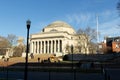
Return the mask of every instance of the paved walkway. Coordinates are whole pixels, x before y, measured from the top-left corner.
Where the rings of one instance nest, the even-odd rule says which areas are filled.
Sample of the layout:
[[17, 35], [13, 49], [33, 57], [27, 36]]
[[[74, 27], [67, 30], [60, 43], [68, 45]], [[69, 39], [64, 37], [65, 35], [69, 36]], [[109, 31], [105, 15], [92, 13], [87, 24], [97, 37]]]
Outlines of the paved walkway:
[[[104, 75], [101, 73], [81, 73], [75, 72], [77, 73], [69, 72], [28, 72], [28, 80], [105, 80]], [[0, 72], [0, 78], [7, 78], [7, 77], [12, 79], [13, 80], [20, 79], [24, 79], [24, 72], [20, 72], [16, 71], [18, 72], [14, 72], [8, 71], [9, 72], [5, 71], [4, 72]], [[107, 75], [111, 76], [109, 77], [111, 78], [107, 80], [120, 80], [120, 75], [119, 77], [120, 71], [120, 69], [106, 69], [107, 71]]]
[[[95, 73], [91, 74], [77, 73], [68, 73], [58, 72], [60, 73], [56, 72], [28, 72], [28, 80], [104, 80], [103, 77], [104, 79], [103, 75], [99, 74], [101, 73], [97, 74]], [[15, 79], [23, 79], [24, 77], [24, 72], [8, 72], [8, 78]], [[2, 78], [7, 77], [7, 72], [0, 72], [0, 77]]]

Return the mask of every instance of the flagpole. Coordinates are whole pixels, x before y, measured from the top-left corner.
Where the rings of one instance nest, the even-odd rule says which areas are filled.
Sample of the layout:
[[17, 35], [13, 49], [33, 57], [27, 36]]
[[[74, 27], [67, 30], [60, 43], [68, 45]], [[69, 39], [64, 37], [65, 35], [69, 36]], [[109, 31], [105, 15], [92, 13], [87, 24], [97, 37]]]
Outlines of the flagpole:
[[97, 19], [96, 23], [97, 22], [96, 26], [97, 24], [97, 43], [99, 43], [99, 35], [98, 30], [99, 24], [98, 19], [98, 15], [96, 15], [96, 21]]

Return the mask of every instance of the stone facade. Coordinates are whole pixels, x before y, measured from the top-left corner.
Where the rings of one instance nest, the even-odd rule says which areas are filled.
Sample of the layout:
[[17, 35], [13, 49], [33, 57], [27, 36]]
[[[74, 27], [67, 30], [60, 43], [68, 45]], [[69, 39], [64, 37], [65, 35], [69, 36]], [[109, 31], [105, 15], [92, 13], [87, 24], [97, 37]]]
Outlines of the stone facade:
[[[54, 22], [50, 24], [44, 28], [43, 28], [42, 32], [34, 34], [31, 34], [30, 37], [30, 53], [37, 54], [49, 54], [62, 53], [63, 55], [66, 54], [71, 53], [71, 46], [73, 46], [75, 52], [75, 49], [77, 49], [76, 46], [81, 46], [80, 49], [76, 50], [79, 54], [79, 52], [82, 53], [89, 53], [87, 46], [88, 41], [87, 41], [88, 39], [89, 38], [82, 34], [83, 35], [80, 35], [76, 34], [76, 31], [68, 24], [62, 21], [57, 21], [55, 22]], [[67, 47], [68, 45], [68, 49]]]

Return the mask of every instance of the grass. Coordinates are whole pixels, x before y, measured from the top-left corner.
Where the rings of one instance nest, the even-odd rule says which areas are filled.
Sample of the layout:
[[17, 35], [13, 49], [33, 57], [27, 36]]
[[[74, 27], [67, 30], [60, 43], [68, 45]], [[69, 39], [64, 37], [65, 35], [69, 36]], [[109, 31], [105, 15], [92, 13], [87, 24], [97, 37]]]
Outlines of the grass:
[[[14, 58], [9, 58], [9, 61], [7, 62], [3, 61], [5, 60], [0, 59], [0, 67], [3, 67], [11, 65], [22, 62], [25, 62], [25, 57], [12, 57]], [[41, 60], [49, 59], [47, 58], [53, 54], [36, 54], [38, 55], [34, 55], [34, 59], [29, 58], [31, 57], [28, 58], [28, 62], [38, 62], [38, 56], [40, 59]]]

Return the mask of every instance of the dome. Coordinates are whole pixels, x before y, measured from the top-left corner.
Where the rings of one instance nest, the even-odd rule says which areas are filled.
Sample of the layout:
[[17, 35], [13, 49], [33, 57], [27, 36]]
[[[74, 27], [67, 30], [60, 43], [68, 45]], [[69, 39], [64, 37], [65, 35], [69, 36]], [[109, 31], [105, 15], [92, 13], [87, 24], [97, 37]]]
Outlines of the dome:
[[68, 24], [62, 21], [56, 21], [47, 26], [48, 27], [66, 27], [70, 28], [72, 27]]
[[64, 31], [70, 33], [68, 34], [72, 34], [76, 33], [74, 29], [68, 24], [66, 22], [60, 21], [56, 21], [52, 23], [45, 27], [44, 30], [46, 32], [59, 31]]

